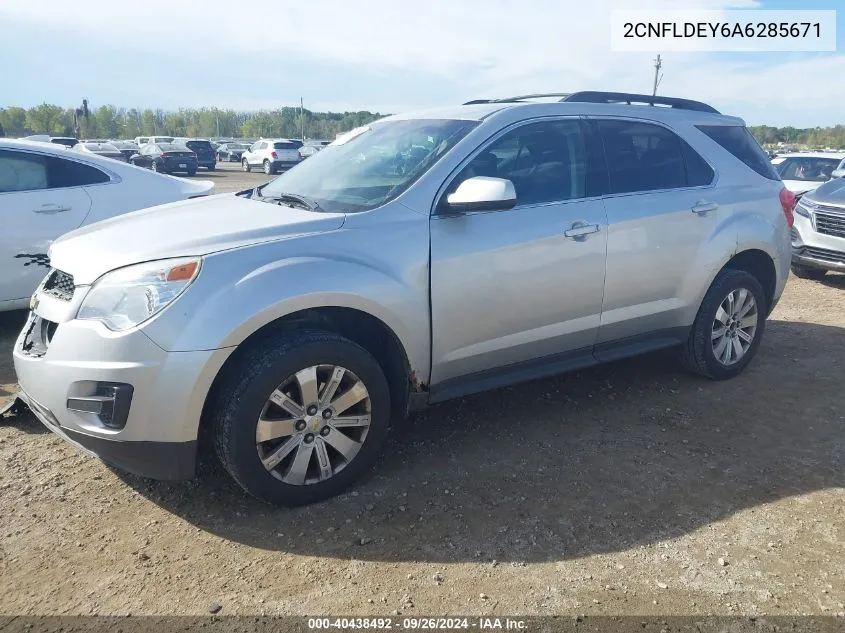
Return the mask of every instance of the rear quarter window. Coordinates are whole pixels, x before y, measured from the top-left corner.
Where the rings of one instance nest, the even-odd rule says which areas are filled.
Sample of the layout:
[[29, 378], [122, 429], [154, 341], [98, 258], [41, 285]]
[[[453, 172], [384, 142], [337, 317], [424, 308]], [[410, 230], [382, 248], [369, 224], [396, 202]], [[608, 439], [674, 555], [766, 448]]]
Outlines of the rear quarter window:
[[771, 180], [780, 180], [780, 177], [772, 165], [769, 158], [753, 136], [744, 126], [716, 126], [698, 125], [697, 128], [758, 174]]

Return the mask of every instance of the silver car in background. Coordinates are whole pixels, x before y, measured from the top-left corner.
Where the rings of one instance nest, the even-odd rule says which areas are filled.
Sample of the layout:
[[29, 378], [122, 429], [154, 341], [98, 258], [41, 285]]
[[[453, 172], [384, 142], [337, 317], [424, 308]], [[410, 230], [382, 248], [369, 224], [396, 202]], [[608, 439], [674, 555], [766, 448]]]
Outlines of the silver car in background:
[[266, 501], [291, 505], [309, 503], [339, 493], [374, 464], [393, 421], [426, 404], [675, 345], [686, 368], [715, 380], [735, 377], [751, 362], [788, 277], [791, 256], [789, 238], [794, 201], [741, 119], [725, 116], [699, 101], [584, 91], [551, 103], [520, 96], [389, 117], [352, 131], [266, 185], [231, 194], [159, 206], [73, 232], [51, 245], [50, 271], [33, 297], [31, 313], [13, 351], [23, 399], [50, 430], [125, 470], [157, 478], [192, 477], [201, 437], [207, 437], [226, 470], [246, 491]]
[[81, 141], [72, 148], [75, 151], [87, 154], [91, 154], [124, 162], [129, 162], [127, 156], [117, 147], [109, 142], [99, 141]]

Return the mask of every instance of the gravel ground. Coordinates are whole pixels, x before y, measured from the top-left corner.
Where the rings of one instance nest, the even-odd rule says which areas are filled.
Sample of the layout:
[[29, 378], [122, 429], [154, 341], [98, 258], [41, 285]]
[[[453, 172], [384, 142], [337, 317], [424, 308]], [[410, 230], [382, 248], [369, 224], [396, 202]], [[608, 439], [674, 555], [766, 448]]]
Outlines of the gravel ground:
[[[115, 472], [51, 435], [30, 415], [0, 425], [0, 614], [203, 614], [220, 605], [222, 614], [515, 614], [836, 614], [845, 612], [845, 415], [844, 410], [845, 276], [829, 276], [823, 284], [791, 279], [753, 365], [739, 379], [717, 384], [681, 373], [671, 354], [664, 353], [473, 396], [437, 406], [394, 429], [382, 462], [354, 491], [319, 505], [293, 510], [272, 508], [248, 498], [210, 461], [194, 481], [180, 484], [153, 482]], [[10, 347], [25, 315], [0, 314], [0, 402], [15, 392]], [[235, 173], [234, 167], [210, 174], [222, 192], [264, 182], [264, 175]]]

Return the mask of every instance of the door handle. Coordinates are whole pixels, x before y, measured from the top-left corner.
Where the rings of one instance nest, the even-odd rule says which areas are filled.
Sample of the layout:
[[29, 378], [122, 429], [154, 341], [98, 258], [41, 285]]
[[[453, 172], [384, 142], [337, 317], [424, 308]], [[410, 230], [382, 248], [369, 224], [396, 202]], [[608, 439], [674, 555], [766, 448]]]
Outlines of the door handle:
[[597, 224], [578, 224], [573, 226], [564, 232], [564, 236], [567, 238], [576, 238], [583, 237], [590, 234], [598, 232], [601, 227]]
[[691, 209], [692, 212], [700, 216], [703, 216], [709, 213], [718, 209], [719, 205], [715, 203], [703, 201], [698, 201]]
[[57, 204], [53, 203], [48, 203], [31, 210], [35, 213], [46, 214], [51, 214], [69, 211], [73, 208], [70, 206], [61, 206]]

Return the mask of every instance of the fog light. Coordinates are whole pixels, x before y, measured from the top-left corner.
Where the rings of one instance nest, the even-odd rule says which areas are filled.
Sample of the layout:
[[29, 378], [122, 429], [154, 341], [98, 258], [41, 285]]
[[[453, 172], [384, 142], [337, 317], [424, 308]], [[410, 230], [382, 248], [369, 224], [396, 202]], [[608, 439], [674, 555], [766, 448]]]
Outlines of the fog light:
[[113, 429], [123, 429], [127, 421], [133, 393], [132, 385], [121, 383], [98, 382], [95, 395], [72, 397], [67, 399], [66, 406], [68, 410], [94, 414], [104, 426]]

